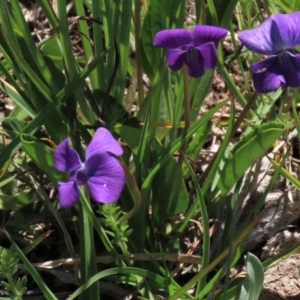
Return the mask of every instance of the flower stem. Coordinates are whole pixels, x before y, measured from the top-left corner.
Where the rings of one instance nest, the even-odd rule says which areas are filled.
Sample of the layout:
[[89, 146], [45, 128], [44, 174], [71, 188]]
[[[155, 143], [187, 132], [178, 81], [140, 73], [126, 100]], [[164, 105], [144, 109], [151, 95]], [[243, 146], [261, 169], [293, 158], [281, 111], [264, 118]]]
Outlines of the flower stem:
[[[185, 119], [184, 135], [185, 135], [190, 126], [190, 104], [189, 85], [189, 81], [188, 68], [184, 63], [183, 66], [183, 75], [184, 95], [184, 121]], [[188, 141], [186, 141], [182, 146], [180, 151], [180, 155], [178, 161], [178, 166], [181, 167], [186, 151], [188, 147]]]
[[136, 181], [134, 177], [130, 172], [127, 166], [122, 162], [120, 162], [126, 174], [126, 176], [130, 182], [135, 194], [135, 204], [131, 211], [121, 217], [118, 221], [120, 223], [121, 223], [131, 218], [136, 214], [140, 207], [141, 201], [141, 195], [137, 185]]
[[[243, 120], [251, 109], [257, 98], [259, 94], [255, 91], [251, 98], [246, 105], [234, 124], [231, 134], [231, 138], [234, 136]], [[203, 184], [213, 166], [216, 159], [218, 155], [218, 151], [214, 156], [210, 162], [208, 166], [205, 170], [201, 176], [200, 181], [201, 184]]]
[[[89, 218], [87, 213], [84, 208], [80, 202], [79, 206], [80, 244], [80, 261], [81, 281], [83, 285], [86, 282], [93, 276], [97, 273], [97, 269], [95, 249], [93, 229], [93, 225], [91, 220]], [[90, 288], [82, 292], [80, 299], [91, 299], [100, 300], [100, 296], [99, 285], [96, 281]], [[88, 199], [88, 194], [86, 189], [84, 186], [82, 189], [82, 194], [80, 198], [84, 197]]]
[[236, 121], [233, 128], [231, 135], [232, 138], [238, 129], [243, 120], [246, 116], [252, 107], [256, 100], [258, 96], [259, 95], [257, 91], [255, 91], [251, 98], [246, 105]]

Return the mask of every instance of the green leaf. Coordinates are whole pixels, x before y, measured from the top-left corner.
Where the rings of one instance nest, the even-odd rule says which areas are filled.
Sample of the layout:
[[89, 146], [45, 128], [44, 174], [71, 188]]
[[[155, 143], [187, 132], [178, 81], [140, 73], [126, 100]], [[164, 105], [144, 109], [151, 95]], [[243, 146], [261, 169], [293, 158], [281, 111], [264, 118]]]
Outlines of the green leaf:
[[[152, 186], [152, 217], [154, 222], [156, 226], [167, 218], [175, 215], [182, 212], [187, 208], [188, 202], [188, 195], [182, 173], [175, 160], [171, 157], [158, 171], [153, 181]], [[158, 142], [155, 148], [159, 147]], [[163, 152], [161, 148], [161, 152]]]
[[186, 135], [184, 138], [180, 137], [175, 140], [171, 145], [170, 149], [163, 154], [158, 160], [149, 173], [147, 177], [144, 181], [141, 190], [142, 200], [140, 209], [137, 213], [131, 220], [135, 229], [135, 234], [141, 238], [135, 239], [134, 243], [135, 243], [134, 247], [135, 251], [142, 251], [143, 247], [144, 239], [148, 237], [144, 235], [147, 230], [145, 221], [147, 214], [149, 194], [152, 186], [152, 182], [155, 177], [157, 173], [163, 165], [169, 161], [175, 151], [178, 150], [185, 141], [192, 137], [193, 134], [211, 118], [214, 113], [227, 103], [227, 101], [223, 101], [225, 102], [220, 103], [213, 108], [208, 112], [201, 118], [194, 123], [188, 130]]
[[[230, 21], [231, 23], [233, 10], [234, 10], [237, 3], [237, 0], [213, 0], [214, 4], [218, 18], [220, 26], [228, 28], [229, 24]], [[216, 25], [218, 24], [213, 24]]]
[[250, 253], [248, 253], [246, 259], [246, 267], [248, 274], [248, 275], [245, 279], [242, 285], [239, 300], [249, 300], [258, 299], [263, 285], [264, 277], [264, 272], [263, 267], [259, 259], [254, 255]]
[[279, 169], [279, 172], [286, 178], [291, 182], [300, 190], [300, 181], [284, 168], [280, 167], [280, 165], [273, 160], [271, 159], [269, 159], [270, 161], [276, 169]]
[[6, 178], [0, 182], [0, 188], [1, 188], [10, 183], [14, 180], [17, 175], [16, 173], [15, 175], [11, 176], [8, 178]]
[[23, 120], [27, 118], [28, 116], [27, 112], [20, 107], [16, 102], [15, 105], [13, 109], [9, 115], [11, 118], [15, 118], [19, 120]]
[[34, 137], [30, 136], [31, 135], [21, 134], [21, 140], [23, 149], [26, 153], [42, 171], [46, 173], [54, 184], [58, 181], [63, 181], [67, 179], [67, 175], [60, 172], [55, 168], [53, 164], [53, 160], [54, 150], [42, 143], [37, 141]]
[[[205, 201], [198, 179], [194, 171], [188, 161], [185, 158], [185, 163], [187, 166], [194, 185], [196, 192], [197, 196], [197, 200], [200, 210], [201, 214], [202, 232], [203, 237], [202, 238], [202, 254], [201, 267], [202, 269], [206, 268], [209, 262], [210, 252], [210, 240], [209, 225], [209, 221], [206, 204]], [[198, 285], [196, 289], [196, 296], [198, 292], [198, 291], [202, 291], [207, 284], [206, 282], [207, 276], [204, 276], [200, 281], [199, 279]]]
[[[212, 126], [212, 122], [210, 120], [207, 122], [201, 127], [199, 129], [196, 133], [191, 141], [188, 146], [187, 153], [186, 153], [189, 158], [194, 161], [198, 158], [200, 151], [202, 148], [207, 139], [207, 137], [210, 132], [211, 126]], [[183, 171], [182, 171], [185, 178], [188, 175], [189, 171], [186, 165], [183, 165]]]
[[124, 267], [120, 268], [112, 268], [98, 273], [91, 278], [75, 291], [72, 295], [67, 298], [67, 300], [71, 300], [74, 299], [80, 295], [84, 290], [88, 288], [95, 282], [103, 278], [116, 274], [121, 275], [119, 274], [124, 274], [128, 276], [132, 276], [135, 278], [134, 283], [136, 285], [138, 280], [139, 281], [143, 281], [146, 279], [151, 283], [156, 283], [160, 290], [167, 290], [167, 286], [166, 288], [167, 283], [165, 278], [160, 275], [159, 275], [148, 270], [130, 267]]
[[2, 122], [2, 126], [6, 133], [12, 138], [14, 138], [26, 127], [27, 123], [27, 122], [20, 120], [16, 118], [15, 118], [8, 117], [4, 118]]
[[45, 56], [49, 57], [57, 66], [60, 70], [63, 70], [63, 58], [59, 45], [58, 38], [55, 34], [55, 36], [51, 36], [50, 38], [43, 42], [43, 43], [41, 46], [41, 51], [44, 55]]
[[127, 145], [134, 154], [137, 155], [139, 147], [141, 135], [141, 130], [128, 126], [120, 124], [118, 124], [114, 126], [114, 131], [118, 134], [119, 134], [122, 139]]
[[62, 68], [60, 68], [60, 64], [56, 62], [60, 62], [62, 66], [63, 64], [63, 62], [61, 58], [61, 62], [57, 57], [53, 56], [44, 55], [43, 58], [47, 67], [51, 73], [54, 81], [56, 85], [59, 89], [60, 90], [64, 87], [66, 78], [65, 77], [62, 70], [64, 69]]
[[150, 4], [146, 15], [144, 19], [141, 35], [141, 48], [142, 62], [144, 70], [152, 81], [157, 71], [160, 63], [163, 58], [164, 61], [165, 52], [161, 49], [153, 47], [153, 41], [155, 34], [159, 31], [168, 28], [172, 28], [175, 24], [175, 27], [183, 27], [185, 6], [185, 0], [172, 0], [166, 1], [156, 0], [152, 0]]
[[31, 203], [35, 200], [35, 194], [33, 191], [27, 192], [29, 191], [25, 191], [15, 195], [11, 195], [1, 194], [0, 197], [0, 209], [3, 210], [16, 210], [21, 208], [22, 207]]
[[[81, 282], [83, 283], [97, 273], [97, 266], [95, 263], [96, 259], [95, 250], [95, 242], [94, 237], [93, 222], [88, 216], [88, 212], [84, 209], [82, 205], [79, 205], [79, 217], [80, 237], [79, 235], [80, 243], [80, 266]], [[95, 282], [89, 289], [83, 292], [82, 298], [100, 300], [99, 282]], [[81, 186], [80, 191], [81, 197], [80, 202], [84, 201], [85, 203], [90, 202], [88, 194], [88, 190], [86, 186]]]
[[284, 123], [274, 122], [263, 124], [255, 128], [241, 139], [238, 143], [237, 142], [228, 154], [227, 152], [227, 157], [220, 163], [220, 167], [218, 171], [218, 180], [217, 187], [221, 192], [221, 196], [226, 195], [234, 185], [243, 175], [249, 167], [250, 167], [262, 156], [269, 150], [285, 129]]
[[136, 173], [135, 175], [138, 186], [141, 186], [144, 179], [145, 178], [147, 177], [149, 168], [150, 167], [151, 155], [150, 146], [148, 142], [149, 122], [150, 117], [149, 110], [148, 112], [145, 119], [144, 124], [142, 131], [137, 155], [134, 161], [135, 161]]
[[[99, 60], [94, 60], [82, 70], [80, 74], [72, 81], [67, 85], [57, 94], [57, 98], [61, 101], [64, 102], [72, 95], [74, 91], [84, 80], [97, 65]], [[34, 134], [44, 123], [46, 119], [50, 119], [56, 111], [56, 107], [49, 103], [44, 107], [32, 121], [24, 128], [23, 133]], [[11, 143], [7, 146], [4, 149], [1, 153], [0, 160], [0, 168], [2, 168], [9, 158], [19, 149], [21, 145], [20, 137], [19, 135], [13, 139]]]
[[[16, 86], [18, 84], [14, 81], [14, 85], [9, 84], [14, 80], [11, 80], [10, 79], [10, 83], [6, 82], [7, 81], [0, 80], [0, 85], [2, 90], [9, 95], [9, 96], [15, 103], [15, 107], [11, 113], [10, 112], [10, 117], [19, 117], [19, 119], [23, 118], [24, 119], [28, 116], [33, 117], [31, 118], [35, 117], [36, 113], [34, 112], [33, 107], [31, 103], [26, 95], [24, 91], [22, 91], [18, 85], [16, 90]], [[7, 78], [9, 73], [5, 75]], [[0, 68], [2, 66], [1, 62], [0, 64]]]
[[287, 13], [289, 13], [297, 11], [300, 9], [300, 5], [299, 1], [295, 0], [275, 0], [274, 3]]
[[153, 38], [157, 32], [163, 29], [162, 18], [162, 11], [163, 1], [159, 0], [152, 0], [150, 4], [146, 15], [144, 19], [141, 35], [141, 51], [143, 68], [144, 70], [151, 80], [154, 78], [155, 73], [158, 68], [159, 63], [162, 58], [162, 50], [153, 47]]
[[199, 79], [200, 78], [190, 78], [190, 84], [189, 84], [191, 100], [191, 119], [192, 121], [196, 120], [199, 114], [200, 108], [203, 102], [206, 97], [209, 90], [211, 86], [212, 81], [214, 77], [214, 69], [212, 70], [206, 70], [205, 74]]

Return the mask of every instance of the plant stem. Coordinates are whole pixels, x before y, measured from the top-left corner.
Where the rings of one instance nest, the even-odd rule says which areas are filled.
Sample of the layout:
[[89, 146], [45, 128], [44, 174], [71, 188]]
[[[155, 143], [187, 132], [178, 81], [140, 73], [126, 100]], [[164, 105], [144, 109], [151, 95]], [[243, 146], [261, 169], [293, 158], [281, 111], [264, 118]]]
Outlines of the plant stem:
[[10, 286], [10, 288], [16, 300], [20, 300], [21, 298], [18, 290], [12, 277], [13, 276], [8, 275], [10, 276], [6, 275], [7, 280]]
[[[183, 134], [185, 135], [190, 126], [190, 104], [189, 85], [189, 80], [188, 69], [186, 65], [184, 63], [183, 68], [183, 74], [184, 94], [184, 117], [185, 123], [184, 132]], [[188, 141], [186, 141], [182, 146], [180, 151], [180, 155], [178, 161], [178, 166], [181, 167], [186, 151], [188, 147]]]
[[[79, 206], [80, 244], [80, 261], [81, 281], [83, 285], [86, 282], [93, 276], [97, 273], [97, 268], [95, 250], [94, 238], [93, 229], [93, 225], [86, 212], [82, 204], [80, 202]], [[80, 297], [81, 300], [90, 299], [100, 300], [100, 296], [99, 285], [96, 281], [91, 287], [83, 292]], [[85, 196], [87, 196], [87, 192], [86, 188], [83, 188], [83, 192]]]
[[126, 174], [126, 176], [130, 182], [134, 191], [135, 195], [135, 204], [133, 208], [126, 214], [121, 217], [118, 221], [120, 223], [121, 223], [131, 218], [136, 214], [140, 207], [141, 203], [141, 195], [137, 185], [136, 181], [134, 177], [130, 172], [127, 166], [122, 162], [120, 162]]
[[258, 96], [259, 95], [257, 91], [255, 91], [251, 98], [246, 105], [236, 121], [233, 128], [231, 136], [232, 138], [238, 129], [243, 120], [246, 116], [252, 107], [256, 100]]
[[[251, 109], [251, 108], [255, 102], [259, 94], [255, 91], [251, 98], [248, 102], [239, 116], [236, 121], [233, 127], [231, 134], [231, 138], [232, 138], [238, 129], [243, 120]], [[214, 164], [216, 158], [218, 154], [218, 151], [214, 156], [210, 162], [208, 166], [205, 170], [201, 176], [200, 181], [201, 184], [203, 184], [209, 173], [211, 169]]]
[[135, 0], [134, 15], [135, 34], [135, 38], [136, 58], [137, 78], [138, 98], [138, 102], [140, 107], [142, 103], [144, 98], [143, 83], [143, 76], [141, 60], [140, 38], [141, 28], [141, 21], [140, 17], [141, 7], [141, 0]]
[[[224, 77], [225, 81], [236, 100], [239, 102], [242, 107], [246, 107], [248, 102], [240, 91], [235, 83], [231, 77], [225, 66], [219, 62], [218, 61], [217, 67], [222, 76]], [[255, 114], [254, 113], [252, 110], [249, 110], [249, 117], [253, 118]]]

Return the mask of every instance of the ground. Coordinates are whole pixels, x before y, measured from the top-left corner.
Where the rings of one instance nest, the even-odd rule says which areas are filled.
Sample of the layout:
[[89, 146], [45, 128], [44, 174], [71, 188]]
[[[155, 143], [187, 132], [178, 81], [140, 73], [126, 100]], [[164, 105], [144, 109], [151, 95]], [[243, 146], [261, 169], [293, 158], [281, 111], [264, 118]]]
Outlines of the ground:
[[[274, 189], [268, 194], [265, 205], [267, 212], [259, 224], [252, 232], [246, 250], [253, 252], [262, 260], [266, 260], [283, 251], [300, 241], [300, 230], [299, 226], [300, 208], [299, 192], [281, 178]], [[264, 285], [260, 300], [269, 299], [300, 299], [300, 285], [298, 280], [300, 264], [300, 255], [296, 253], [266, 271]], [[263, 158], [248, 172], [244, 186], [243, 193], [239, 196], [243, 198], [243, 205], [251, 209], [258, 198], [264, 191], [270, 180], [274, 171], [267, 159]], [[51, 34], [47, 22], [35, 3], [30, 1], [22, 1], [23, 9], [27, 21], [38, 43]], [[212, 86], [199, 113], [200, 115], [218, 103], [232, 96], [221, 75], [216, 71]], [[211, 153], [215, 153], [218, 149], [219, 141], [224, 135], [226, 129], [215, 124], [212, 130], [207, 147], [200, 153], [198, 167], [200, 171], [204, 168], [203, 163], [212, 157]], [[245, 82], [239, 71], [239, 67], [235, 59], [226, 64], [233, 79], [242, 92], [246, 91], [244, 87]], [[49, 269], [44, 269], [48, 274], [52, 273], [57, 282], [63, 282], [67, 284], [76, 284], [75, 278], [66, 278], [66, 273], [55, 270], [56, 265], [52, 265]], [[0, 93], [0, 120], [9, 113], [14, 105], [5, 94]], [[82, 56], [82, 51], [76, 29], [76, 23], [70, 20], [70, 31], [73, 31], [73, 47], [78, 57]], [[226, 36], [224, 44], [224, 52], [231, 55], [234, 51], [230, 38]], [[291, 159], [295, 173], [298, 169], [299, 162], [296, 153]], [[230, 108], [229, 104], [218, 116], [222, 118], [228, 116]], [[244, 270], [232, 270], [232, 277], [238, 277]], [[295, 145], [295, 133], [291, 132], [288, 140]], [[236, 102], [236, 113], [239, 114], [242, 109]], [[112, 289], [106, 282], [100, 289]], [[116, 295], [122, 294], [123, 290], [119, 291], [113, 286]], [[273, 156], [282, 149], [276, 147], [273, 152]], [[248, 71], [247, 78], [251, 87], [251, 76]], [[247, 209], [241, 212], [243, 219], [243, 214], [247, 213]], [[72, 4], [68, 7], [72, 12]], [[147, 87], [147, 81], [145, 81], [145, 91]], [[282, 148], [286, 146], [282, 143]]]

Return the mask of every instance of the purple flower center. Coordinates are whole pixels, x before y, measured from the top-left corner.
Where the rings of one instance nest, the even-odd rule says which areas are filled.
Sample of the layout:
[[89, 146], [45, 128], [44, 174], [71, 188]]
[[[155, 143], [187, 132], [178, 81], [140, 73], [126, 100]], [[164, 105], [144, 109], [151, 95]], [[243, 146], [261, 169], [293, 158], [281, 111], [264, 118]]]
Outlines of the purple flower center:
[[77, 170], [76, 175], [76, 181], [78, 185], [83, 185], [87, 183], [88, 178], [87, 171], [84, 164], [83, 164], [81, 168]]
[[185, 63], [189, 66], [196, 62], [200, 62], [198, 61], [202, 58], [200, 53], [194, 46], [190, 46], [187, 50], [186, 55], [185, 53], [184, 59]]

